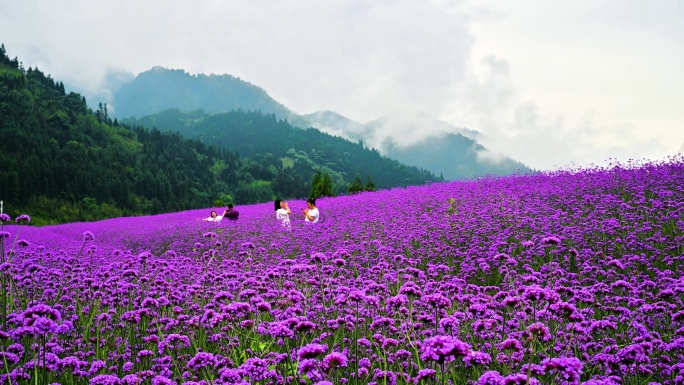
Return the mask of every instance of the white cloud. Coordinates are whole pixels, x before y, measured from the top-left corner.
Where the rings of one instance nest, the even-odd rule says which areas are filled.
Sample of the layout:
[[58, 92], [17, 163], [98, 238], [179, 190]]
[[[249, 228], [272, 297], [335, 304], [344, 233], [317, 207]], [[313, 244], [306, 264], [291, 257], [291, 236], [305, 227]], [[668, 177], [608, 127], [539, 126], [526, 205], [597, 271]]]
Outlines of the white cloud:
[[19, 56], [26, 66], [36, 66], [69, 84], [105, 97], [109, 71], [138, 73], [156, 65], [184, 69], [191, 73], [228, 73], [262, 87], [277, 100], [300, 114], [330, 109], [363, 123], [389, 114], [403, 117], [405, 130], [379, 131], [377, 140], [389, 136], [402, 143], [440, 132], [438, 128], [414, 119], [418, 110], [460, 127], [475, 129], [486, 134], [485, 144], [533, 167], [547, 168], [572, 162], [584, 164], [612, 157], [663, 157], [684, 140], [684, 113], [679, 101], [684, 85], [680, 70], [684, 65], [684, 51], [679, 49], [684, 3], [660, 1], [645, 3], [629, 0], [626, 6], [608, 1], [546, 2], [523, 0], [513, 2], [493, 0], [484, 2], [452, 1], [291, 0], [278, 2], [209, 0], [194, 2], [152, 0], [141, 2], [66, 0], [58, 2], [0, 0], [0, 34], [10, 54]]

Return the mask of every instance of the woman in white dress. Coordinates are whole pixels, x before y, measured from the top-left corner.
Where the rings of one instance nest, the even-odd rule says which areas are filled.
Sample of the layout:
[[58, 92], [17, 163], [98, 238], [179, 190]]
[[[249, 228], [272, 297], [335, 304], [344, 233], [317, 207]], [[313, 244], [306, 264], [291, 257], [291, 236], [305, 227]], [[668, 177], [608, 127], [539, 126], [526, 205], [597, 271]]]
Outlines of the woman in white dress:
[[276, 217], [281, 223], [283, 227], [290, 228], [290, 218], [291, 212], [286, 201], [276, 200], [274, 202], [274, 206], [276, 213]]
[[221, 221], [223, 217], [222, 216], [218, 216], [216, 211], [211, 211], [210, 217], [206, 218], [203, 219], [203, 221], [217, 222]]

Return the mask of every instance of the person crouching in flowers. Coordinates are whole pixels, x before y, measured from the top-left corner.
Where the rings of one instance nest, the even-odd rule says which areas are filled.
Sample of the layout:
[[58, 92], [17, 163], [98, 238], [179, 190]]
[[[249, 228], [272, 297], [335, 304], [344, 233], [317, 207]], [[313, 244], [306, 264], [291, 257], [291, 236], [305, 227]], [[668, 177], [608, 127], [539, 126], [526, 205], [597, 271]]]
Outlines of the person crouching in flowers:
[[303, 209], [302, 210], [303, 213], [305, 217], [305, 221], [308, 223], [317, 223], [319, 219], [319, 210], [316, 208], [315, 203], [315, 199], [310, 197], [307, 201], [307, 208]]
[[223, 217], [222, 216], [218, 216], [216, 211], [211, 211], [210, 217], [202, 219], [204, 221], [218, 222], [222, 220]]
[[283, 227], [290, 228], [290, 216], [291, 212], [286, 201], [276, 200], [274, 202], [274, 206], [276, 213], [276, 217], [281, 223]]

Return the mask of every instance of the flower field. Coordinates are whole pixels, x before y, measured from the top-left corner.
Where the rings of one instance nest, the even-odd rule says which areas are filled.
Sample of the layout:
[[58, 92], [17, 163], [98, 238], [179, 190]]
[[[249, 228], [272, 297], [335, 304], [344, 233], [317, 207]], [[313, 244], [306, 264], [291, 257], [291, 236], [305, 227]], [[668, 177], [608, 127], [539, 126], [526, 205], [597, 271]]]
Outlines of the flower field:
[[318, 200], [322, 220], [314, 226], [303, 222], [304, 201], [292, 201], [292, 228], [284, 229], [276, 221], [272, 203], [240, 207], [239, 221], [202, 222], [211, 209], [179, 213], [33, 228], [28, 217], [2, 217], [2, 309], [0, 331], [0, 384], [451, 384], [684, 384], [684, 159], [678, 157], [662, 162], [436, 184]]

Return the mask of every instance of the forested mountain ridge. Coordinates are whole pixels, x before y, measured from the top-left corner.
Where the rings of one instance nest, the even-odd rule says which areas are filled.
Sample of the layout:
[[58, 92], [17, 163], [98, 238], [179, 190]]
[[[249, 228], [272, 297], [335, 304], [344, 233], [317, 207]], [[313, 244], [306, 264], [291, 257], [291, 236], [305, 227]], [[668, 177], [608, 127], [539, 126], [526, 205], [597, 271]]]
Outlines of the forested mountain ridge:
[[[359, 123], [332, 111], [321, 111], [307, 115], [298, 115], [274, 99], [263, 89], [242, 79], [225, 74], [219, 75], [190, 74], [181, 69], [170, 69], [155, 67], [138, 75], [113, 93], [114, 115], [120, 118], [141, 118], [175, 108], [184, 113], [201, 110], [208, 114], [229, 112], [234, 110], [257, 111], [287, 121], [291, 126], [305, 129], [313, 127], [323, 132], [355, 142], [361, 141], [383, 154], [404, 164], [427, 170], [448, 180], [462, 179], [494, 174], [499, 175], [531, 171], [526, 166], [501, 154], [492, 157], [491, 152], [479, 143], [482, 134], [477, 131], [461, 127], [457, 127], [424, 114], [403, 111], [397, 115], [387, 115], [367, 123]], [[161, 123], [158, 128], [165, 130]]]
[[164, 131], [177, 132], [186, 137], [200, 140], [205, 144], [224, 148], [257, 160], [260, 164], [264, 164], [281, 173], [285, 173], [310, 181], [317, 169], [322, 169], [330, 173], [334, 180], [337, 192], [343, 192], [357, 175], [367, 178], [372, 178], [377, 188], [423, 184], [427, 181], [441, 180], [437, 176], [427, 171], [402, 164], [395, 160], [383, 156], [376, 150], [365, 147], [362, 142], [354, 143], [338, 137], [327, 134], [313, 128], [305, 129], [298, 128], [272, 114], [265, 114], [261, 112], [237, 110], [223, 113], [208, 114], [203, 111], [185, 112], [175, 109], [137, 119], [127, 119], [123, 121], [133, 125], [158, 128]]
[[295, 123], [306, 124], [297, 115], [271, 97], [264, 89], [233, 76], [225, 74], [221, 75], [190, 74], [181, 69], [169, 69], [157, 66], [136, 76], [133, 80], [123, 85], [114, 92], [112, 103], [115, 107], [113, 115], [120, 118], [137, 118], [176, 108], [185, 111], [204, 110], [208, 112], [225, 112], [238, 109], [251, 110], [258, 110], [266, 114], [274, 114], [281, 119], [286, 119]]
[[177, 135], [154, 130], [136, 129], [121, 126], [106, 115], [106, 110], [91, 111], [80, 94], [65, 92], [63, 84], [33, 68], [25, 70], [17, 58], [10, 60], [3, 45], [0, 49], [0, 177], [0, 197], [4, 202], [5, 211], [13, 215], [29, 213], [34, 223], [41, 224], [101, 219], [115, 216], [148, 214], [210, 206], [222, 186], [210, 168], [217, 163], [237, 165], [241, 162], [238, 154], [208, 147], [197, 141], [186, 140]]
[[[310, 191], [312, 177], [316, 171], [328, 168], [307, 158], [321, 152], [316, 146], [280, 158], [247, 145], [248, 140], [243, 140], [245, 152], [253, 155], [248, 158], [228, 149], [218, 140], [210, 147], [199, 140], [183, 138], [180, 134], [120, 123], [111, 117], [105, 103], [94, 110], [87, 106], [85, 97], [73, 92], [67, 93], [62, 82], [56, 81], [36, 68], [25, 69], [18, 59], [9, 59], [3, 44], [0, 48], [0, 176], [0, 200], [4, 201], [4, 210], [12, 216], [24, 213], [29, 214], [34, 225], [93, 220], [130, 215], [143, 215], [205, 207], [233, 202], [239, 205], [270, 200], [276, 198], [307, 197]], [[402, 171], [403, 184], [417, 184], [435, 178], [429, 173], [401, 165], [395, 161], [383, 160], [384, 164], [392, 164], [395, 171]], [[284, 127], [284, 132], [295, 133], [294, 129], [270, 114], [235, 112], [250, 119], [263, 119]], [[345, 191], [347, 178], [336, 171], [337, 191]], [[374, 159], [382, 157], [366, 148], [363, 153]], [[202, 116], [200, 120], [214, 122], [217, 117]], [[392, 187], [386, 184], [375, 183], [379, 187]], [[358, 146], [346, 141], [348, 146]], [[308, 132], [297, 129], [297, 133]]]

